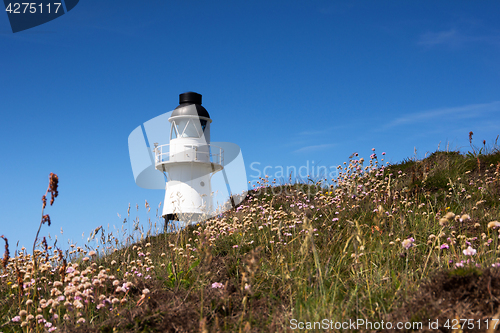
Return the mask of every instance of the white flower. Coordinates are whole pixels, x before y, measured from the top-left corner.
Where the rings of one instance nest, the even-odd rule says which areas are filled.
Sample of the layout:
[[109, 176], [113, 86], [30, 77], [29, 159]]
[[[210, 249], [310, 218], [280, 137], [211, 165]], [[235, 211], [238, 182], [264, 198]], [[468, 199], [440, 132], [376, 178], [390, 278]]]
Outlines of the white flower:
[[441, 218], [439, 221], [439, 225], [442, 226], [444, 226], [448, 224], [449, 220], [445, 218]]
[[468, 256], [472, 256], [476, 254], [477, 251], [470, 246], [467, 249], [463, 250], [464, 255]]
[[488, 229], [495, 228], [496, 228], [500, 227], [500, 222], [496, 221], [492, 221], [488, 223]]
[[73, 304], [76, 308], [83, 308], [84, 306], [79, 300], [75, 300]]
[[456, 215], [452, 212], [448, 212], [445, 216], [446, 219], [450, 220], [454, 218], [455, 216]]

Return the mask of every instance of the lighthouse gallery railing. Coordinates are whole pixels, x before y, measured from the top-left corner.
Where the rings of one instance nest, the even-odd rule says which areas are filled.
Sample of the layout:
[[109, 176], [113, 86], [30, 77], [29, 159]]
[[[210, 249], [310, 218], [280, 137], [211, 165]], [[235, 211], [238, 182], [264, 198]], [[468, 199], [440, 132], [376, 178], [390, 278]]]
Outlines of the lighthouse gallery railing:
[[180, 160], [184, 162], [205, 162], [209, 160], [211, 163], [218, 164], [223, 166], [224, 158], [224, 150], [220, 147], [213, 145], [209, 144], [204, 146], [204, 147], [208, 146], [209, 152], [197, 150], [199, 146], [193, 145], [188, 144], [184, 145], [184, 150], [176, 154], [175, 159], [171, 158], [175, 156], [170, 155], [170, 149], [169, 144], [165, 144], [154, 148], [155, 158], [155, 166], [163, 163], [176, 161]]

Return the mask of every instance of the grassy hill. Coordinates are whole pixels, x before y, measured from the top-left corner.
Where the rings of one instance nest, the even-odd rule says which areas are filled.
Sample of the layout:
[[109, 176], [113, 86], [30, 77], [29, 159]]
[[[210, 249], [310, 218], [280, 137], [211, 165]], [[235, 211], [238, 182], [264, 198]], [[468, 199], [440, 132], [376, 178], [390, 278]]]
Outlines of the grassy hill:
[[101, 228], [92, 235], [101, 239], [97, 249], [73, 247], [67, 254], [44, 243], [39, 244], [33, 258], [25, 249], [10, 256], [7, 245], [0, 277], [0, 332], [212, 332], [365, 331], [382, 331], [403, 323], [401, 331], [452, 331], [463, 325], [463, 332], [491, 330], [500, 317], [500, 244], [499, 240], [500, 212], [500, 152], [496, 147], [488, 154], [474, 150], [467, 154], [439, 151], [422, 160], [408, 159], [395, 165], [386, 165], [374, 151], [370, 160], [363, 160], [355, 154], [339, 168], [339, 178], [301, 184], [276, 185], [275, 180], [262, 178], [258, 189], [252, 191], [239, 207], [205, 223], [188, 227], [178, 232], [146, 237], [134, 245], [124, 247], [124, 241]]

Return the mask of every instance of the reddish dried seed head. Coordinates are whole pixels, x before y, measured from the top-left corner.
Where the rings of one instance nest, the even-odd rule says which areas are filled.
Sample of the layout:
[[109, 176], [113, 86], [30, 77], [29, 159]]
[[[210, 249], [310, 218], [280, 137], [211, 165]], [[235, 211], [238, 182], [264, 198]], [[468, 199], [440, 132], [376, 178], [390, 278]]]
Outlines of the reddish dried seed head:
[[8, 239], [2, 235], [1, 238], [4, 239], [5, 243], [5, 251], [4, 256], [2, 260], [2, 265], [5, 269], [7, 267], [9, 259], [10, 259], [9, 247], [8, 243]]
[[50, 216], [47, 214], [43, 216], [42, 220], [42, 224], [46, 222], [48, 223], [48, 227], [49, 226], [51, 225]]
[[52, 205], [54, 201], [54, 200], [58, 195], [58, 177], [56, 174], [52, 173], [50, 173], [49, 178], [49, 186], [47, 192], [50, 192], [51, 194], [51, 199], [50, 204]]

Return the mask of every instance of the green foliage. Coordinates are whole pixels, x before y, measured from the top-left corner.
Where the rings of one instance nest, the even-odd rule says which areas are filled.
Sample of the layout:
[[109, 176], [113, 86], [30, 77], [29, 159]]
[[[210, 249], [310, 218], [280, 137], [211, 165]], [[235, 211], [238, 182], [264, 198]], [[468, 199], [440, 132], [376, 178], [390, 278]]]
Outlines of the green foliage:
[[173, 267], [172, 261], [166, 265], [166, 274], [162, 274], [158, 276], [159, 280], [164, 282], [164, 285], [168, 288], [176, 288], [180, 286], [187, 289], [193, 284], [195, 280], [193, 270], [200, 264], [200, 260], [197, 260], [190, 264], [188, 270], [185, 272], [181, 270], [177, 272]]

